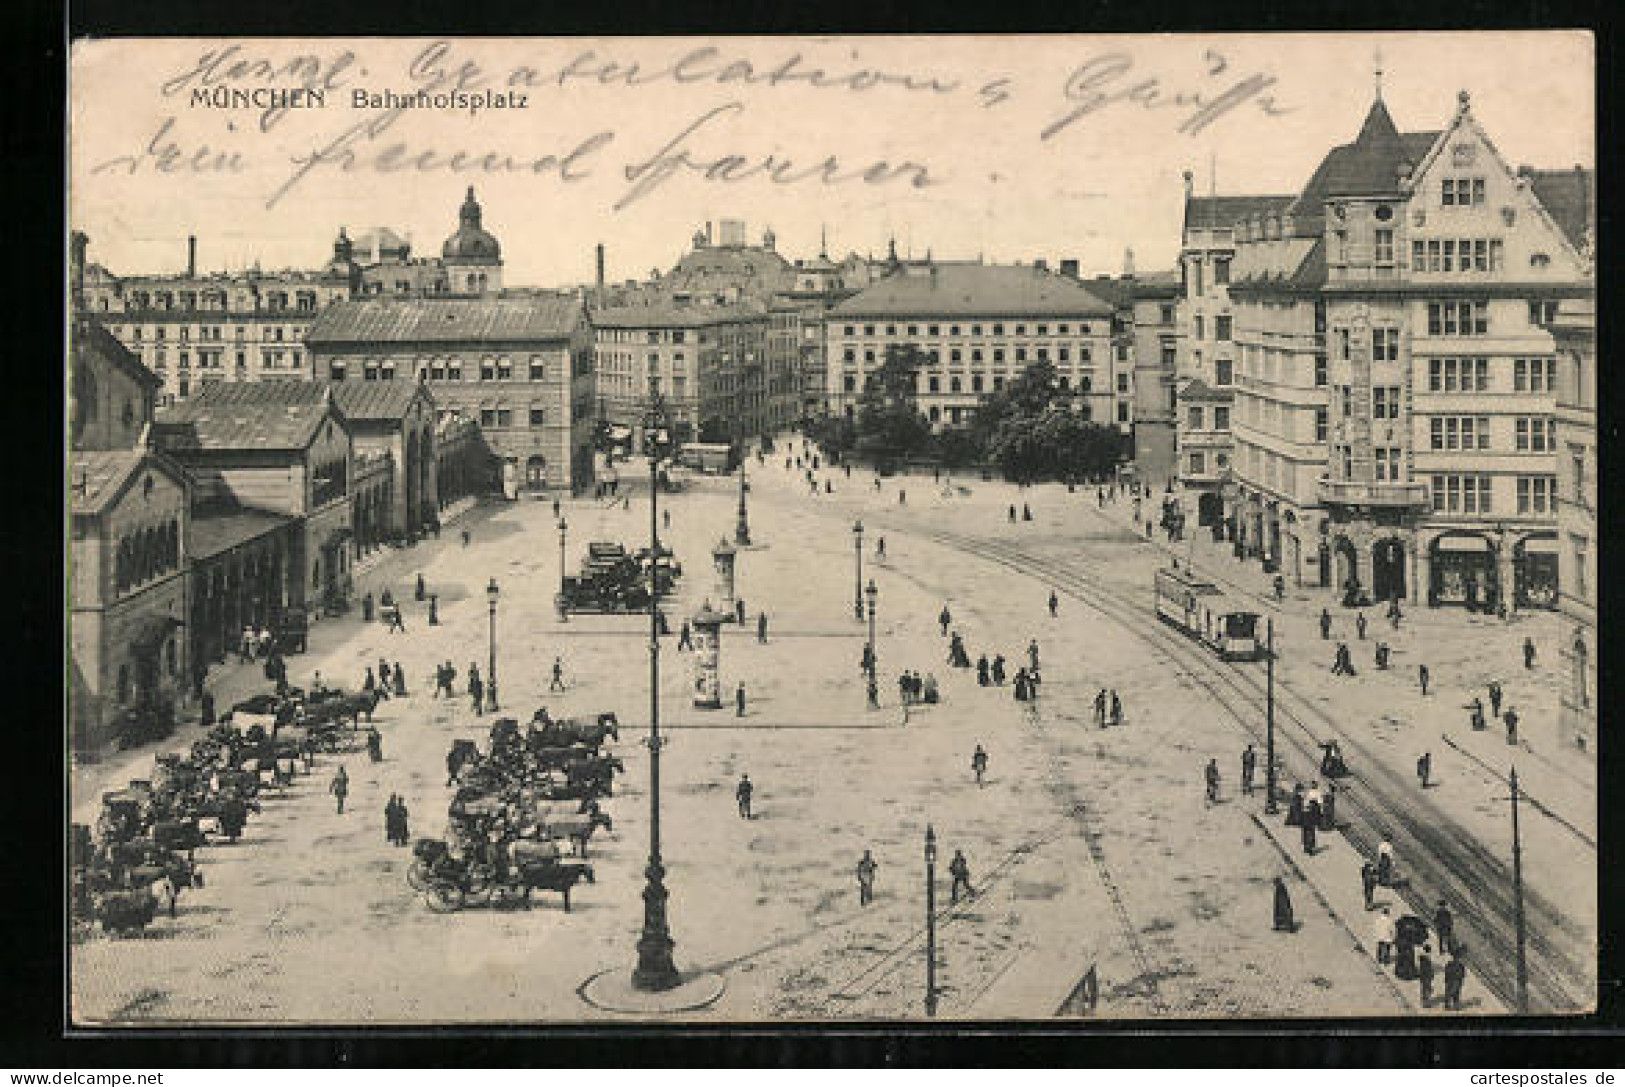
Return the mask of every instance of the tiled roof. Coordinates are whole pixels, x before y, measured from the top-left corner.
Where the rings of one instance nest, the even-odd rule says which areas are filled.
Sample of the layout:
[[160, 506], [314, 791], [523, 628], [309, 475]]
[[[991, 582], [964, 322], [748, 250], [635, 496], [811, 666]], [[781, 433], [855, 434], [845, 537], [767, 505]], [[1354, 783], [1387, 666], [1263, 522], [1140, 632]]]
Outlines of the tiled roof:
[[592, 322], [595, 327], [618, 328], [698, 327], [758, 316], [762, 313], [758, 308], [741, 306], [680, 305], [663, 300], [644, 304], [635, 304], [597, 310], [592, 313]]
[[1293, 216], [1295, 232], [1301, 236], [1318, 233], [1323, 230], [1324, 204], [1327, 199], [1342, 196], [1374, 196], [1399, 193], [1399, 178], [1411, 175], [1441, 135], [1439, 131], [1399, 133], [1383, 102], [1379, 98], [1373, 104], [1354, 142], [1331, 149], [1287, 212]]
[[306, 332], [306, 344], [357, 343], [524, 343], [569, 338], [581, 319], [581, 300], [573, 294], [511, 297], [413, 298], [383, 298], [340, 301], [324, 309]]
[[73, 324], [71, 342], [74, 364], [78, 365], [85, 355], [95, 355], [125, 371], [140, 383], [150, 388], [161, 388], [163, 381], [142, 363], [140, 359], [106, 329], [97, 318], [86, 314], [78, 314]]
[[166, 450], [252, 449], [299, 450], [309, 446], [329, 409], [326, 382], [237, 382], [209, 385], [189, 399], [158, 412], [155, 431], [159, 446]]
[[419, 395], [429, 396], [432, 404], [432, 396], [426, 386], [409, 377], [393, 380], [323, 382], [332, 388], [334, 401], [347, 419], [361, 421], [397, 421], [403, 418]]
[[1537, 170], [1530, 173], [1530, 181], [1535, 195], [1563, 232], [1568, 241], [1577, 248], [1581, 247], [1589, 230], [1594, 238], [1596, 200], [1594, 171], [1575, 168], [1570, 170]]
[[257, 538], [294, 521], [295, 517], [271, 511], [242, 507], [220, 510], [195, 510], [190, 521], [190, 553], [193, 558], [204, 559], [229, 550], [249, 540]]
[[137, 448], [114, 450], [77, 450], [72, 453], [69, 486], [70, 506], [73, 514], [96, 514], [101, 512], [120, 491], [125, 481], [138, 469], [145, 459], [147, 451]]
[[943, 263], [931, 265], [931, 272], [906, 272], [886, 277], [833, 308], [830, 313], [841, 316], [896, 316], [1033, 317], [1054, 316], [1077, 317], [1111, 317], [1113, 307], [1078, 282], [1056, 273], [1022, 265], [989, 265], [970, 263]]
[[1188, 197], [1185, 206], [1185, 229], [1227, 229], [1240, 220], [1281, 211], [1295, 198], [1291, 195], [1225, 195], [1227, 196]]

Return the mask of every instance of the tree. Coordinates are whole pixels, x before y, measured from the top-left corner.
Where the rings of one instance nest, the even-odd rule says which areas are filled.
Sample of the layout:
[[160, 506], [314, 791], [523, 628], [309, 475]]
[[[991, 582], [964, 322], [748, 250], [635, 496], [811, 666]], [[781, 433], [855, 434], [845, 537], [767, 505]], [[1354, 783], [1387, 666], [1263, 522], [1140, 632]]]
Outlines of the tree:
[[931, 443], [930, 427], [918, 410], [916, 394], [917, 375], [925, 360], [923, 353], [915, 344], [889, 345], [881, 367], [869, 376], [859, 400], [856, 423], [857, 437], [856, 448], [880, 462], [925, 450]]

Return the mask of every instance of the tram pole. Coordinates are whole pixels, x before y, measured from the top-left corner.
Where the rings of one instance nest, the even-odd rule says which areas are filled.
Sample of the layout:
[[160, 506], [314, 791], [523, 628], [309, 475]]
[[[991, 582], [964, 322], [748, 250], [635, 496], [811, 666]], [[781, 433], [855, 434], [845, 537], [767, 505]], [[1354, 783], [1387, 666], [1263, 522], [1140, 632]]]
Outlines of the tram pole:
[[1278, 810], [1276, 795], [1275, 716], [1274, 679], [1275, 651], [1273, 632], [1273, 618], [1267, 619], [1266, 672], [1266, 799], [1265, 814], [1276, 814]]
[[1527, 1016], [1529, 1011], [1528, 982], [1526, 948], [1526, 922], [1522, 870], [1519, 813], [1520, 791], [1515, 766], [1509, 776], [1513, 843], [1512, 850], [1516, 940], [1516, 1001], [1519, 1014]]

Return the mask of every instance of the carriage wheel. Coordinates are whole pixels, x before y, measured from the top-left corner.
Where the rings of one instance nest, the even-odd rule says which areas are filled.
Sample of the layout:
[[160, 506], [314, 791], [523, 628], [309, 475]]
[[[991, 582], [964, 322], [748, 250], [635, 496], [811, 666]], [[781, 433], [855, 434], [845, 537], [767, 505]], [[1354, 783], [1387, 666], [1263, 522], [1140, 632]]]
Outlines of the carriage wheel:
[[442, 914], [459, 911], [465, 904], [465, 897], [462, 891], [454, 886], [442, 884], [434, 884], [425, 891], [425, 901], [430, 911]]
[[422, 862], [415, 860], [409, 868], [406, 874], [406, 880], [411, 888], [418, 891], [423, 891], [427, 889], [427, 874]]

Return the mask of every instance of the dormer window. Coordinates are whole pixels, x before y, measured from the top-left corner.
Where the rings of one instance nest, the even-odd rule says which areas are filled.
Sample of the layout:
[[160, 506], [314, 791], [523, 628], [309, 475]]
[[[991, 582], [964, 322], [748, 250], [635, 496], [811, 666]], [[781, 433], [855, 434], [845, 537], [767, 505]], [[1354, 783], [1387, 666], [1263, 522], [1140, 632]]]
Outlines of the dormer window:
[[1548, 254], [1536, 252], [1530, 256], [1530, 266], [1534, 268], [1545, 268], [1549, 266], [1551, 262]]

